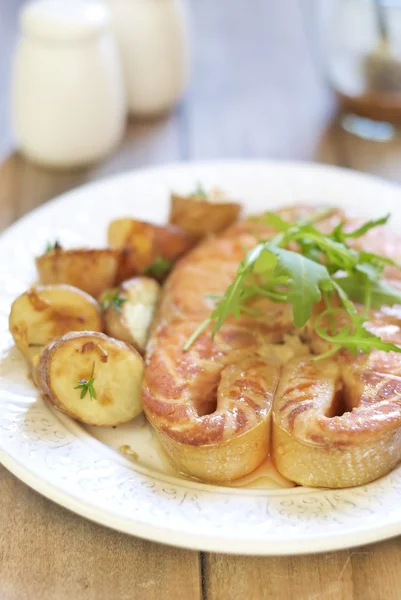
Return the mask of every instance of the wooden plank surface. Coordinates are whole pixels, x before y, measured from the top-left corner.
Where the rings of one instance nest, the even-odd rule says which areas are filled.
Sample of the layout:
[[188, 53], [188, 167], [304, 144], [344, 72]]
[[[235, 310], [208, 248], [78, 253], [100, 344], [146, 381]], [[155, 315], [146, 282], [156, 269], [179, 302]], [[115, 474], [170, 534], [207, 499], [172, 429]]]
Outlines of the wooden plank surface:
[[[174, 160], [230, 157], [307, 159], [350, 166], [400, 180], [401, 160], [399, 141], [387, 146], [358, 140], [344, 133], [332, 119], [335, 107], [333, 100], [316, 69], [304, 25], [309, 23], [312, 2], [248, 0], [191, 0], [190, 11], [193, 34], [193, 79], [186, 101], [172, 115], [158, 122], [144, 124], [130, 123], [124, 142], [117, 155], [89, 170], [61, 173], [46, 171], [28, 163], [16, 153], [10, 153], [0, 168], [0, 227], [4, 228], [21, 215], [54, 196], [90, 180], [127, 169]], [[39, 600], [71, 598], [101, 600], [133, 598], [140, 600], [202, 598], [209, 600], [263, 599], [304, 600], [326, 599], [367, 600], [400, 598], [401, 583], [400, 544], [398, 539], [358, 549], [314, 556], [261, 558], [206, 554], [172, 549], [117, 533], [88, 522], [40, 497], [0, 466], [0, 600]], [[16, 9], [22, 2], [0, 2], [0, 84], [0, 126], [0, 154], [12, 140], [6, 108], [11, 49], [15, 38]]]
[[136, 600], [158, 600], [162, 598], [176, 598], [178, 589], [184, 598], [200, 599], [201, 595], [198, 553], [171, 548], [145, 541], [98, 526], [57, 506], [31, 490], [7, 472], [4, 468], [0, 468], [0, 529], [1, 533], [0, 552], [0, 599], [5, 600], [97, 600], [101, 599]]
[[278, 557], [272, 558], [250, 557], [230, 557], [223, 555], [208, 555], [204, 562], [204, 576], [207, 583], [206, 596], [208, 600], [274, 600], [278, 598], [282, 600], [340, 600], [376, 600], [380, 599], [395, 600], [400, 598], [401, 543], [398, 539], [385, 542], [347, 551], [295, 557]]

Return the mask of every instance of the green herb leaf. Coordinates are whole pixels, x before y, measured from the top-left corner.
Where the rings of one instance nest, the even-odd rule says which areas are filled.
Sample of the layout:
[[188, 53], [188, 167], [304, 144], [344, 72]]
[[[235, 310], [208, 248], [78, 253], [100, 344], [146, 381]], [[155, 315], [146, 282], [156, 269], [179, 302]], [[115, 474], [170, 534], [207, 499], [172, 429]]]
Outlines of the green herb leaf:
[[[383, 341], [381, 338], [364, 328], [365, 318], [360, 316], [350, 320], [350, 324], [346, 325], [338, 332], [333, 335], [329, 334], [325, 328], [321, 326], [322, 320], [333, 313], [330, 311], [324, 311], [315, 319], [315, 330], [320, 337], [335, 346], [336, 350], [342, 348], [346, 349], [354, 355], [361, 351], [367, 354], [373, 349], [382, 350], [388, 352], [390, 351], [401, 352], [401, 348], [390, 342]], [[327, 352], [324, 356], [328, 356]], [[323, 355], [317, 358], [322, 358]]]
[[[256, 297], [263, 296], [275, 302], [288, 302], [292, 306], [294, 325], [298, 328], [303, 327], [312, 316], [313, 308], [323, 297], [327, 308], [314, 322], [316, 334], [332, 344], [332, 348], [323, 356], [329, 356], [344, 347], [354, 354], [359, 351], [368, 352], [374, 348], [389, 351], [400, 351], [397, 346], [382, 340], [364, 328], [371, 307], [379, 307], [385, 304], [401, 303], [401, 292], [382, 281], [384, 267], [389, 264], [399, 266], [391, 259], [372, 253], [355, 250], [347, 245], [347, 239], [360, 237], [373, 228], [385, 224], [389, 216], [367, 222], [355, 230], [346, 234], [342, 222], [328, 236], [315, 228], [313, 223], [327, 216], [334, 210], [330, 209], [294, 223], [285, 221], [279, 214], [267, 213], [261, 217], [261, 221], [279, 232], [269, 241], [259, 243], [249, 252], [239, 266], [235, 278], [217, 303], [209, 318], [202, 323], [187, 342], [184, 349], [188, 350], [190, 346], [212, 322], [212, 335], [216, 334], [230, 315], [238, 318], [243, 314], [255, 314], [248, 302]], [[336, 333], [334, 314], [339, 310], [349, 317], [349, 324]], [[343, 305], [343, 309], [333, 309], [332, 295], [337, 293]], [[322, 317], [329, 315], [330, 333], [322, 326]], [[285, 247], [295, 241], [300, 252], [290, 251]], [[363, 311], [359, 315], [354, 301], [363, 303]]]
[[102, 311], [104, 312], [111, 307], [117, 312], [121, 312], [122, 308], [121, 307], [123, 303], [127, 301], [127, 298], [123, 296], [119, 290], [108, 290], [103, 296], [100, 303]]
[[[375, 281], [370, 284], [371, 296], [371, 306], [374, 308], [379, 308], [384, 305], [391, 306], [395, 304], [401, 304], [401, 291], [393, 287], [384, 281]], [[365, 299], [365, 278], [361, 275], [356, 274], [354, 275], [348, 276], [336, 279], [336, 282], [348, 296], [353, 298], [353, 300], [360, 303], [364, 303]]]
[[199, 198], [205, 199], [207, 198], [207, 194], [206, 191], [203, 186], [200, 182], [197, 182], [196, 188], [195, 189], [191, 196], [195, 196]]
[[94, 386], [94, 380], [95, 382], [94, 374], [95, 362], [93, 365], [91, 376], [88, 381], [84, 378], [79, 381], [78, 385], [72, 389], [80, 389], [81, 391], [80, 395], [80, 399], [84, 399], [88, 392], [89, 394], [90, 400], [97, 399], [97, 395]]
[[257, 220], [262, 223], [274, 229], [278, 232], [285, 232], [289, 230], [292, 224], [284, 220], [279, 214], [271, 212], [267, 212], [261, 217], [250, 217], [251, 220]]
[[54, 251], [59, 250], [62, 248], [60, 244], [56, 239], [55, 242], [52, 243], [48, 241], [46, 244], [45, 250], [44, 253], [49, 253]]
[[150, 275], [150, 276], [154, 277], [159, 280], [164, 278], [171, 269], [173, 265], [173, 262], [165, 258], [161, 257], [157, 257], [155, 261], [144, 270], [144, 274]]
[[278, 265], [289, 277], [289, 287], [287, 297], [292, 306], [294, 323], [297, 328], [303, 327], [312, 315], [312, 311], [313, 305], [321, 300], [321, 290], [320, 286], [323, 284], [331, 285], [330, 275], [325, 267], [305, 257], [300, 254], [276, 247], [268, 243], [265, 248], [277, 257]]
[[343, 242], [347, 239], [352, 238], [358, 238], [366, 234], [370, 230], [376, 227], [384, 225], [387, 223], [390, 217], [390, 213], [382, 217], [375, 220], [370, 220], [366, 222], [358, 228], [353, 231], [349, 232], [343, 232], [344, 224], [342, 223], [337, 227], [336, 227], [333, 233], [339, 242]]
[[233, 282], [227, 289], [224, 295], [218, 303], [211, 315], [211, 319], [215, 319], [216, 321], [212, 331], [213, 335], [220, 329], [226, 318], [232, 314], [236, 317], [239, 317], [241, 313], [241, 304], [245, 290], [245, 281], [252, 272], [255, 263], [257, 259], [264, 250], [264, 244], [258, 244], [247, 256], [240, 264], [235, 278]]

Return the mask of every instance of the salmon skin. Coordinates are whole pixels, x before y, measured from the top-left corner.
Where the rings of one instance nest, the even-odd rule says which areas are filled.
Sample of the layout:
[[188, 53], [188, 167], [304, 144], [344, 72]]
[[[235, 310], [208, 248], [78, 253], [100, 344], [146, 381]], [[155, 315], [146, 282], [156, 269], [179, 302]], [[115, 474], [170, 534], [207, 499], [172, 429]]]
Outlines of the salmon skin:
[[[257, 221], [247, 220], [236, 223], [219, 236], [206, 239], [177, 263], [166, 283], [148, 344], [142, 398], [145, 413], [175, 468], [190, 477], [213, 483], [226, 483], [250, 473], [272, 452], [276, 466], [282, 475], [303, 485], [339, 487], [366, 482], [393, 468], [401, 457], [401, 406], [398, 402], [400, 359], [398, 355], [375, 351], [370, 357], [363, 355], [351, 361], [344, 354], [319, 364], [311, 360], [309, 345], [313, 353], [314, 341], [309, 338], [307, 347], [299, 339], [306, 333], [294, 331], [291, 307], [259, 296], [248, 305], [255, 313], [227, 319], [213, 340], [209, 326], [185, 353], [184, 344], [214, 308], [213, 295], [223, 294], [234, 278], [240, 261], [259, 241], [271, 238], [276, 232]], [[401, 341], [398, 337], [401, 309], [385, 307], [372, 316], [372, 327], [381, 327], [380, 336], [390, 327], [392, 340]], [[392, 390], [391, 411], [383, 402], [384, 392], [373, 392], [369, 372], [380, 373], [380, 391], [388, 384]], [[284, 218], [295, 220], [317, 210], [300, 206], [279, 211]], [[318, 224], [319, 228], [328, 232], [345, 217], [339, 210]], [[360, 465], [380, 448], [391, 445], [391, 450], [379, 452], [378, 466], [364, 469]], [[336, 416], [333, 408], [341, 395], [348, 394], [348, 413]], [[401, 253], [401, 244], [396, 237], [386, 247], [386, 255]], [[377, 251], [377, 238], [372, 235], [366, 238], [366, 249]], [[335, 461], [350, 466], [348, 474], [341, 477], [341, 468], [335, 468]], [[371, 445], [358, 450], [372, 432], [373, 427], [376, 433]], [[355, 454], [350, 457], [351, 446], [350, 439], [355, 440]], [[357, 396], [349, 394], [356, 381]], [[356, 422], [363, 433], [356, 434]]]

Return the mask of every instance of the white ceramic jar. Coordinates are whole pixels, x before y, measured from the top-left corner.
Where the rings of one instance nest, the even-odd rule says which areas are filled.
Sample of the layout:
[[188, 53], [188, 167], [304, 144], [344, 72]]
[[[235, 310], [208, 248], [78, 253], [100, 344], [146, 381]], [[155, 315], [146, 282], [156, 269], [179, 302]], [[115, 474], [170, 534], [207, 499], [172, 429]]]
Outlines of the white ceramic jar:
[[136, 116], [153, 116], [169, 110], [182, 97], [187, 83], [189, 70], [189, 48], [185, 14], [182, 0], [106, 0], [111, 10], [114, 30], [121, 55], [126, 87], [129, 112]]
[[16, 53], [14, 67], [12, 112], [16, 139], [23, 154], [37, 162], [48, 166], [61, 168], [82, 166], [97, 161], [113, 150], [120, 141], [124, 131], [126, 112], [125, 93], [119, 56], [110, 27], [110, 14], [108, 8], [100, 3], [81, 0], [38, 0], [27, 5], [22, 11], [20, 20], [22, 36]]

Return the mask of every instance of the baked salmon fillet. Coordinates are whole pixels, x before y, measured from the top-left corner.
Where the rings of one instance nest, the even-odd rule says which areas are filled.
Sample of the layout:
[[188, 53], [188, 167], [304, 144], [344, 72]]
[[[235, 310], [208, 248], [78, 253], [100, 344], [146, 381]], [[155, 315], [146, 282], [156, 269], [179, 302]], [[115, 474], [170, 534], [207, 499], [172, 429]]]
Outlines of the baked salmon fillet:
[[[370, 482], [391, 471], [401, 459], [401, 354], [374, 350], [368, 355], [361, 353], [356, 357], [343, 350], [331, 359], [316, 361], [309, 357], [289, 361], [283, 368], [273, 405], [272, 452], [277, 469], [285, 477], [303, 486], [338, 488], [360, 485]], [[401, 305], [371, 310], [366, 328], [383, 340], [401, 346]], [[375, 252], [398, 261], [401, 257], [401, 238], [381, 226], [353, 243], [354, 247], [369, 252]], [[316, 336], [311, 319], [302, 333], [314, 355], [318, 355], [329, 350], [331, 345]], [[385, 270], [385, 280], [395, 287], [400, 287], [400, 270], [388, 265]], [[336, 329], [340, 330], [347, 322], [346, 314], [336, 317]], [[351, 229], [360, 223], [353, 221]]]
[[272, 451], [276, 467], [282, 475], [303, 486], [338, 488], [360, 485], [374, 480], [393, 469], [401, 458], [401, 362], [398, 354], [391, 352], [387, 353], [374, 350], [369, 356], [361, 355], [357, 357], [346, 355], [330, 360], [314, 361], [310, 358], [292, 360], [284, 367], [273, 408], [273, 444]]
[[[203, 320], [208, 317], [214, 306], [212, 294], [223, 294], [233, 279], [246, 251], [254, 247], [259, 240], [271, 237], [275, 232], [257, 222], [248, 220], [237, 223], [220, 236], [207, 239], [177, 263], [166, 284], [148, 345], [142, 398], [145, 413], [158, 434], [164, 448], [177, 470], [192, 477], [215, 483], [228, 482], [248, 474], [258, 466], [270, 451], [272, 402], [279, 382], [282, 362], [295, 355], [307, 352], [296, 337], [293, 345], [287, 344], [282, 355], [280, 345], [294, 332], [291, 308], [284, 304], [277, 304], [261, 297], [249, 304], [249, 310], [258, 313], [228, 319], [213, 339], [209, 328], [195, 341], [186, 353], [182, 350], [186, 342]], [[281, 211], [282, 217], [296, 219], [316, 210], [298, 207]], [[338, 222], [339, 216], [334, 216], [320, 227], [332, 227], [331, 220]]]
[[[329, 359], [317, 361], [310, 355], [324, 353], [331, 347], [316, 335], [312, 318], [303, 330], [294, 331], [292, 313], [288, 305], [273, 303], [262, 296], [252, 301], [245, 316], [227, 319], [212, 340], [210, 327], [193, 343], [188, 352], [181, 351], [187, 340], [214, 308], [212, 294], [222, 294], [233, 280], [245, 252], [275, 233], [256, 221], [249, 220], [235, 224], [219, 237], [206, 240], [178, 263], [167, 283], [148, 347], [143, 394], [143, 404], [147, 417], [158, 433], [163, 446], [177, 470], [192, 477], [215, 483], [229, 482], [250, 473], [270, 453], [279, 472], [285, 477], [302, 485], [336, 488], [364, 484], [390, 471], [401, 460], [401, 357], [397, 353], [374, 350], [368, 355], [353, 356], [344, 350]], [[401, 306], [384, 307], [371, 312], [366, 327], [385, 340], [401, 345]], [[379, 227], [375, 232], [353, 242], [355, 247], [398, 259], [401, 255], [401, 240]], [[336, 213], [318, 224], [321, 230], [329, 232], [345, 215]], [[308, 215], [311, 209], [301, 208], [280, 211], [285, 219], [295, 219]], [[388, 266], [384, 275], [394, 285], [400, 285], [398, 270]], [[347, 219], [346, 227], [351, 230], [358, 226], [358, 221]], [[339, 312], [339, 321], [347, 316]], [[314, 318], [320, 313], [317, 306]]]

